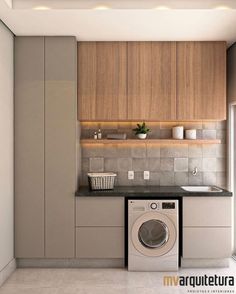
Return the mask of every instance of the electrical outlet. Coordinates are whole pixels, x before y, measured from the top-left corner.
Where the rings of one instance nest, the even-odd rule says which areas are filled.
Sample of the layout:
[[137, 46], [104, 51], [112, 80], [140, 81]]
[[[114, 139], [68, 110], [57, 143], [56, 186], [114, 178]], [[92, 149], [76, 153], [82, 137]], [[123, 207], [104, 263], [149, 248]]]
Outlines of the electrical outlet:
[[128, 179], [130, 180], [134, 180], [134, 171], [128, 171]]
[[148, 171], [144, 171], [143, 177], [144, 175], [144, 180], [149, 180], [150, 178], [150, 172]]

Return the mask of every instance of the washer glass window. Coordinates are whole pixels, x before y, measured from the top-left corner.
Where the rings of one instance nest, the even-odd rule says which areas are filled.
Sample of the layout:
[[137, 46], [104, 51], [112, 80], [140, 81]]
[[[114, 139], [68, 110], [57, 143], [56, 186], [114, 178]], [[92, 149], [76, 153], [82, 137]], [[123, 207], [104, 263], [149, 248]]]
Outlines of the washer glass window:
[[168, 240], [168, 229], [166, 225], [166, 224], [159, 220], [152, 219], [145, 222], [141, 225], [138, 232], [138, 236], [140, 241], [143, 246], [150, 248], [158, 248], [164, 245]]

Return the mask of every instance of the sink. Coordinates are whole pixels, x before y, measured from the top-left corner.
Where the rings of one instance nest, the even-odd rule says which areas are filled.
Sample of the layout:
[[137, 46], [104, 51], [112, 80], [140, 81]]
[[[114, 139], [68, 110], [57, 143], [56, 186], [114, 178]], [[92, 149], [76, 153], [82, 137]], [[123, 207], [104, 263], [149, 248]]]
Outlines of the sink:
[[210, 193], [218, 192], [222, 192], [222, 189], [212, 186], [181, 186], [182, 189], [189, 192], [212, 192]]

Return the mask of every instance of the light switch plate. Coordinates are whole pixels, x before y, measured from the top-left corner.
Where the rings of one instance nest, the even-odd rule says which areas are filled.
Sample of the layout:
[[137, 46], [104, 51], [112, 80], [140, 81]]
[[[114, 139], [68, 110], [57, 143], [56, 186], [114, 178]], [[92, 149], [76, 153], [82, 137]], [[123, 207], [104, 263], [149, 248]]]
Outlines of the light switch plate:
[[128, 171], [128, 179], [130, 180], [134, 180], [134, 171]]
[[148, 171], [144, 171], [143, 177], [144, 175], [144, 180], [149, 180], [150, 178], [150, 172]]

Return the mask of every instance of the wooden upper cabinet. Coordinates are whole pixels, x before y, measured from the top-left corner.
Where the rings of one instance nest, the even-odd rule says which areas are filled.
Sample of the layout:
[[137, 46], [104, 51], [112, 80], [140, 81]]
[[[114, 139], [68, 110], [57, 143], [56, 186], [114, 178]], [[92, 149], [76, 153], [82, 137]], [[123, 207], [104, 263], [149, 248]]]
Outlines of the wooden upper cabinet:
[[129, 42], [128, 45], [128, 119], [133, 120], [174, 120], [176, 117], [176, 42]]
[[79, 101], [78, 105], [79, 109], [79, 120], [123, 120], [127, 119], [127, 42], [82, 42], [78, 44], [78, 97]]
[[226, 119], [226, 42], [177, 42], [177, 119], [183, 120], [198, 119], [213, 119], [222, 120]]

